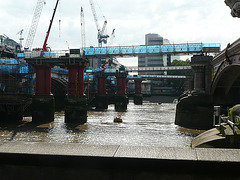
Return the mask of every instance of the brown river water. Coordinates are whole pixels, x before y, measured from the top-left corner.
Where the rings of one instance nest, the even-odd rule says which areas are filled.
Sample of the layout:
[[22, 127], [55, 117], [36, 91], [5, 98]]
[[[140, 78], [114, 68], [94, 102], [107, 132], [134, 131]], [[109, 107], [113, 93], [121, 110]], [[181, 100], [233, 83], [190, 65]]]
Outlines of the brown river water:
[[[18, 141], [31, 142], [42, 142], [65, 143], [94, 144], [105, 145], [155, 146], [170, 147], [189, 147], [192, 139], [201, 131], [190, 130], [182, 128], [174, 124], [176, 105], [175, 103], [162, 103], [162, 104], [145, 101], [143, 105], [140, 106], [134, 105], [131, 100], [126, 112], [115, 112], [114, 105], [110, 105], [107, 111], [89, 111], [87, 123], [83, 125], [66, 125], [64, 122], [64, 112], [56, 113], [54, 122], [46, 124], [35, 124], [31, 123], [31, 117], [25, 117], [23, 123], [9, 124], [1, 124], [0, 129], [0, 142]], [[123, 123], [114, 123], [113, 119], [117, 116], [121, 116]]]

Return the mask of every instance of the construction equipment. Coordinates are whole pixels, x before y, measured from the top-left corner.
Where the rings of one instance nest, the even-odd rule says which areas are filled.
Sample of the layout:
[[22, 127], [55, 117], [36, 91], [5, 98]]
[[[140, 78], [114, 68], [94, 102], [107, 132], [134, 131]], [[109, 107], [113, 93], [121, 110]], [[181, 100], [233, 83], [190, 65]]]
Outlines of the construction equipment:
[[110, 59], [104, 63], [101, 67], [101, 68], [105, 68], [105, 67], [108, 63], [112, 61], [112, 59]]
[[113, 41], [115, 37], [115, 29], [113, 29], [113, 30], [110, 37], [109, 44], [110, 45], [114, 44], [113, 43]]
[[93, 0], [89, 0], [91, 7], [94, 19], [97, 29], [98, 32], [97, 36], [98, 42], [98, 47], [102, 47], [102, 43], [106, 44], [107, 42], [107, 38], [109, 38], [109, 35], [105, 34], [106, 27], [107, 23], [107, 21], [104, 16], [104, 20], [105, 18], [104, 23], [101, 31], [100, 27], [96, 13], [95, 8], [93, 2]]
[[23, 29], [21, 29], [16, 35], [20, 34], [18, 35], [20, 35], [19, 42], [20, 40], [20, 44], [22, 47], [22, 41], [25, 39], [22, 37], [23, 31]]
[[57, 0], [53, 13], [52, 18], [50, 21], [50, 23], [47, 33], [46, 31], [46, 35], [43, 46], [42, 51], [47, 51], [47, 43], [50, 32], [52, 25], [55, 15], [59, 1], [60, 0]]
[[82, 46], [82, 50], [85, 46], [86, 48], [86, 42], [85, 29], [85, 25], [84, 12], [82, 6], [81, 8], [81, 14], [80, 12], [81, 20], [81, 34]]
[[35, 9], [31, 25], [28, 36], [26, 42], [24, 49], [30, 51], [32, 47], [33, 42], [36, 32], [38, 24], [41, 14], [43, 7], [43, 6], [45, 3], [45, 1], [43, 0], [38, 0], [37, 5]]

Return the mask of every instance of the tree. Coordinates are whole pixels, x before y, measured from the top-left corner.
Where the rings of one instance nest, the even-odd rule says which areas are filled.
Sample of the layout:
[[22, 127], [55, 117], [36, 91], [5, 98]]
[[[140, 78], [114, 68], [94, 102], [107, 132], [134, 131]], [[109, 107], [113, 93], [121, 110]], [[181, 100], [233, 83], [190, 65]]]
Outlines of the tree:
[[171, 66], [190, 66], [190, 60], [188, 59], [184, 60], [186, 61], [180, 60], [175, 60], [177, 59], [173, 60], [173, 63], [172, 61]]

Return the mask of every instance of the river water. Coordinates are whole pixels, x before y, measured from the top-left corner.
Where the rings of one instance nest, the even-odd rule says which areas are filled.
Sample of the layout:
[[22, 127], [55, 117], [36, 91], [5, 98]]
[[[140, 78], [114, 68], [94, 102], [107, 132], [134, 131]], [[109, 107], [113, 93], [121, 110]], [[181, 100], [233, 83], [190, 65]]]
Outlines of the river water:
[[[54, 122], [46, 124], [35, 124], [31, 123], [31, 117], [25, 117], [23, 123], [13, 124], [1, 125], [0, 130], [0, 142], [16, 141], [35, 142], [46, 142], [69, 143], [89, 144], [110, 145], [151, 146], [174, 147], [189, 147], [192, 139], [201, 131], [188, 130], [180, 127], [174, 124], [175, 116], [176, 104], [172, 103], [162, 103], [162, 104], [145, 101], [143, 105], [141, 106], [134, 105], [131, 100], [126, 112], [115, 112], [114, 105], [110, 105], [107, 111], [89, 111], [87, 123], [83, 125], [73, 125], [69, 126], [64, 123], [64, 112], [56, 113]], [[113, 121], [116, 116], [121, 116], [123, 123], [114, 123]]]

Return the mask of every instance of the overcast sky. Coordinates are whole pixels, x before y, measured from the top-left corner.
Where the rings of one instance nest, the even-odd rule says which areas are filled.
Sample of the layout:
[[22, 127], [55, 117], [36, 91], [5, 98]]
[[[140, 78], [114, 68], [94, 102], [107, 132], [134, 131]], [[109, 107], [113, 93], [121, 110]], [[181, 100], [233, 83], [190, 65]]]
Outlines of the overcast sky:
[[[107, 28], [108, 34], [111, 34], [112, 29], [116, 29], [115, 39], [112, 41], [112, 45], [137, 45], [144, 44], [144, 38], [146, 33], [157, 33], [163, 37], [169, 39], [171, 43], [189, 43], [193, 42], [198, 43], [221, 43], [223, 50], [229, 42], [232, 42], [239, 38], [240, 32], [240, 19], [231, 17], [229, 8], [225, 5], [224, 0], [117, 0], [94, 0], [96, 10], [101, 28], [103, 24], [103, 14], [108, 21]], [[52, 49], [68, 49], [68, 43], [70, 48], [77, 48], [81, 47], [81, 36], [80, 13], [81, 6], [83, 7], [85, 16], [86, 42], [87, 46], [97, 46], [97, 32], [90, 5], [89, 0], [60, 0], [60, 1], [49, 39], [48, 44]], [[0, 30], [0, 34], [5, 34], [14, 40], [18, 41], [20, 35], [16, 35], [21, 29], [25, 29], [23, 35], [26, 40], [32, 18], [38, 0], [0, 0], [1, 8], [0, 17], [1, 21]], [[56, 1], [57, 0], [45, 0], [46, 4], [43, 9], [36, 34], [33, 45], [33, 47], [42, 47], [43, 42], [46, 34]], [[62, 22], [59, 24], [59, 19]]]

